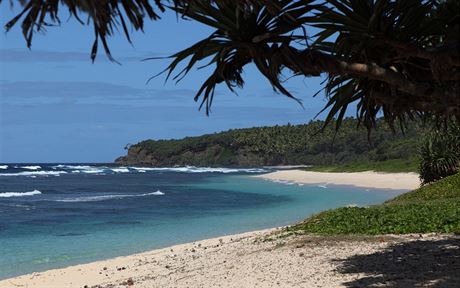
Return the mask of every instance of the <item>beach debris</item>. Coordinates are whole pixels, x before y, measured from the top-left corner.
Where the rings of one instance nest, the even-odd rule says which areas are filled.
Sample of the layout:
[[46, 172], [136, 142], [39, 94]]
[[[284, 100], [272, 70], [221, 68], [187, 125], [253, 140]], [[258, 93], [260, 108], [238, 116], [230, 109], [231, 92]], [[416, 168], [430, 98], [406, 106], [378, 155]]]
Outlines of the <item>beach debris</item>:
[[133, 286], [134, 284], [134, 280], [132, 278], [128, 278], [127, 280], [122, 282], [121, 285], [127, 285], [129, 288], [129, 286]]

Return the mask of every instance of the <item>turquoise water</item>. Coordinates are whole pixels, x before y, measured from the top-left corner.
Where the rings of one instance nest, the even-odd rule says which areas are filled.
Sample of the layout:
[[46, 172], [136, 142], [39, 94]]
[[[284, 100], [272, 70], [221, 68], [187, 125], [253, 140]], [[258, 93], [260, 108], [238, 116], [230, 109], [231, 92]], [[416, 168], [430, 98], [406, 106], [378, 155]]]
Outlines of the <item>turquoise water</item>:
[[0, 175], [0, 279], [27, 273], [94, 261], [212, 237], [292, 224], [316, 212], [345, 205], [355, 205], [364, 206], [383, 202], [402, 191], [381, 190], [329, 185], [299, 185], [291, 183], [277, 183], [250, 177], [263, 171], [257, 170], [192, 170], [147, 170], [121, 167], [75, 166], [65, 167], [41, 165], [36, 173], [11, 169]]

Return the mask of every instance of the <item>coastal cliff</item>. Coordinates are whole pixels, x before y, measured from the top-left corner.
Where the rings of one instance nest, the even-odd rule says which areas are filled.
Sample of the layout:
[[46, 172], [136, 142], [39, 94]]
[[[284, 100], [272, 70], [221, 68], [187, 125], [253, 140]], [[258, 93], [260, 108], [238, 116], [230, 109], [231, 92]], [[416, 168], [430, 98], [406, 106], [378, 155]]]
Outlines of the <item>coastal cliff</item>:
[[329, 125], [323, 132], [319, 132], [325, 122], [316, 121], [303, 125], [293, 125], [237, 129], [195, 137], [190, 137], [174, 140], [147, 140], [127, 147], [127, 155], [117, 158], [115, 162], [122, 165], [141, 165], [161, 167], [168, 166], [239, 166], [243, 167], [256, 166], [285, 165], [324, 165], [376, 161], [384, 161], [396, 159], [410, 161], [416, 157], [417, 138], [422, 130], [415, 124], [410, 125], [403, 134], [399, 132], [394, 132], [381, 121], [378, 122], [379, 128], [368, 137], [364, 127], [356, 128], [358, 123], [355, 119], [348, 118], [344, 120], [340, 129], [336, 134], [335, 125]]

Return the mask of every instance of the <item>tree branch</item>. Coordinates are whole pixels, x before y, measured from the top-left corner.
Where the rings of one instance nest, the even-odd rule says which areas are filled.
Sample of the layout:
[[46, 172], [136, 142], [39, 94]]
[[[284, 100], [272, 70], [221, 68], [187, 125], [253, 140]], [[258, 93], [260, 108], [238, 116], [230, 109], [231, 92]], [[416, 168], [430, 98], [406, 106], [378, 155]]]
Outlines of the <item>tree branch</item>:
[[409, 43], [404, 43], [389, 39], [383, 39], [381, 42], [399, 50], [409, 56], [416, 57], [432, 61], [432, 62], [439, 61], [439, 59], [445, 59], [445, 65], [460, 66], [460, 56], [457, 51], [455, 54], [456, 49], [447, 49], [443, 48], [439, 49], [433, 49], [433, 51], [429, 51], [418, 47]]
[[289, 56], [285, 59], [286, 67], [297, 73], [300, 73], [306, 76], [316, 75], [322, 73], [328, 73], [332, 75], [340, 75], [349, 74], [354, 76], [363, 77], [383, 82], [395, 88], [399, 91], [415, 96], [419, 98], [441, 100], [445, 103], [449, 103], [458, 110], [460, 107], [460, 97], [458, 94], [458, 89], [459, 85], [450, 85], [450, 89], [437, 87], [431, 82], [416, 82], [406, 78], [403, 74], [387, 69], [376, 64], [351, 63], [337, 58], [337, 57], [317, 51], [307, 49], [302, 51], [289, 47], [290, 53], [298, 55], [293, 59], [302, 59], [300, 64], [293, 62]]

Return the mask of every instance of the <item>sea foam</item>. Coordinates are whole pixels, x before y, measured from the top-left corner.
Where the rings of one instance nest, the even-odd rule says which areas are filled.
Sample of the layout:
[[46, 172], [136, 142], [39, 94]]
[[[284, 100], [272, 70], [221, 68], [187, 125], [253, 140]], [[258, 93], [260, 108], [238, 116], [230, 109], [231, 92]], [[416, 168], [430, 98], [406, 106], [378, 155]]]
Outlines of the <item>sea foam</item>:
[[92, 169], [84, 170], [75, 170], [71, 172], [75, 173], [79, 173], [94, 174], [102, 173], [105, 171], [102, 169], [90, 168]]
[[0, 169], [8, 169], [8, 165], [0, 165]]
[[179, 167], [114, 167], [100, 166], [78, 165], [66, 165], [62, 164], [60, 165], [52, 166], [52, 169], [62, 169], [68, 171], [70, 170], [71, 173], [79, 173], [96, 174], [105, 172], [110, 173], [125, 173], [136, 172], [140, 173], [151, 172], [168, 172], [191, 173], [225, 173], [223, 174], [232, 173], [263, 173], [268, 171], [266, 169], [258, 168], [224, 168], [202, 167], [189, 166]]
[[92, 202], [109, 200], [116, 199], [130, 198], [135, 197], [156, 196], [160, 196], [165, 195], [162, 191], [158, 190], [155, 192], [139, 194], [113, 194], [109, 195], [91, 196], [77, 197], [73, 198], [54, 200], [57, 202]]
[[38, 170], [42, 168], [42, 167], [37, 165], [35, 166], [24, 166], [18, 167], [22, 169], [34, 170]]
[[83, 173], [92, 174], [101, 173], [105, 171], [106, 167], [101, 167], [85, 165], [65, 165], [59, 164], [61, 165], [53, 166], [51, 167], [54, 169], [58, 169], [71, 170], [72, 173]]
[[34, 191], [24, 192], [0, 192], [0, 198], [18, 197], [30, 196], [42, 194], [39, 190], [32, 190]]
[[160, 171], [171, 172], [194, 173], [242, 173], [260, 173], [267, 172], [267, 170], [259, 168], [220, 168], [204, 167], [187, 166], [183, 167], [130, 167], [128, 168], [133, 169], [139, 172], [151, 171], [155, 171], [162, 172]]
[[93, 167], [86, 165], [67, 165], [59, 164], [61, 165], [53, 166], [51, 167], [54, 169], [77, 169], [79, 170], [92, 169]]
[[111, 171], [118, 173], [127, 173], [131, 171], [127, 168], [125, 167], [121, 167], [119, 168], [113, 168], [109, 170], [113, 170]]
[[0, 176], [43, 176], [60, 176], [61, 174], [65, 174], [68, 172], [64, 171], [24, 171], [26, 172], [10, 173], [0, 173]]
[[165, 193], [161, 192], [163, 191], [158, 190], [155, 192], [149, 193], [144, 196], [149, 195], [153, 195], [158, 196], [165, 195]]

